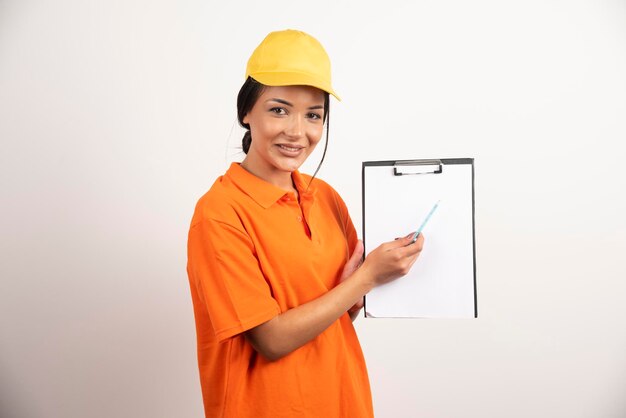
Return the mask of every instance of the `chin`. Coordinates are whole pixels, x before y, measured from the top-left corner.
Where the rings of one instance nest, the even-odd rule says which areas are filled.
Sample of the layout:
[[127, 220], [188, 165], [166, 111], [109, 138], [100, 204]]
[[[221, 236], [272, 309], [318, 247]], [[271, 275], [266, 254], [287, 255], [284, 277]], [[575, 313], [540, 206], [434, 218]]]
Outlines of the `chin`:
[[280, 169], [283, 171], [287, 172], [292, 173], [297, 170], [299, 169], [300, 165], [295, 166], [295, 165], [293, 166], [282, 166]]
[[298, 161], [299, 162], [282, 162], [276, 165], [280, 170], [285, 171], [292, 172], [297, 170], [301, 167], [304, 162], [303, 160], [302, 162]]

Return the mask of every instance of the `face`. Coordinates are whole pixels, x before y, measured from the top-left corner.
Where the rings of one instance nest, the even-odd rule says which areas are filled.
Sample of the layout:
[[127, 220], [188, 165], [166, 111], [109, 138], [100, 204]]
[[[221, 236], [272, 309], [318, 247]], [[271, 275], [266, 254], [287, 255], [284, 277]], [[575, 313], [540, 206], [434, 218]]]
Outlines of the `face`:
[[249, 124], [252, 138], [250, 148], [242, 164], [244, 168], [261, 178], [280, 187], [291, 186], [291, 172], [299, 168], [314, 149], [320, 140], [323, 132], [324, 93], [319, 89], [307, 86], [284, 86], [282, 87], [266, 87], [248, 114], [243, 118], [243, 122]]

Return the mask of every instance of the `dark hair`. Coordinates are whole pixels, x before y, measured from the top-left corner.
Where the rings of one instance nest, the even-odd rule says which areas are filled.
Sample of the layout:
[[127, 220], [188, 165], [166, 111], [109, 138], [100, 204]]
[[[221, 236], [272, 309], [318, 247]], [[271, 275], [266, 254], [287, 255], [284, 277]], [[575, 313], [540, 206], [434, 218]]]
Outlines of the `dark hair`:
[[[247, 113], [249, 113], [262, 93], [266, 86], [258, 82], [251, 77], [248, 77], [242, 86], [238, 94], [237, 101], [237, 113], [239, 125], [246, 129], [246, 131], [242, 139], [242, 148], [244, 153], [248, 154], [252, 139], [249, 124], [244, 123], [243, 120]], [[321, 167], [325, 157], [328, 145], [329, 129], [329, 93], [324, 92], [324, 106], [323, 121], [326, 125], [326, 139], [322, 157], [312, 177], [314, 178]]]

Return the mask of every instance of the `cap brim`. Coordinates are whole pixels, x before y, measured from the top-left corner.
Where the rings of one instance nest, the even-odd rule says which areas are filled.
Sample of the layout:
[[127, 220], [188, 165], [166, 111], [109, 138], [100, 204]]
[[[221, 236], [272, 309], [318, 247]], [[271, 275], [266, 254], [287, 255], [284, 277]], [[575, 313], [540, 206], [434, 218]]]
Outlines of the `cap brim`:
[[300, 73], [268, 72], [257, 72], [259, 73], [250, 74], [248, 75], [260, 83], [269, 86], [279, 86], [302, 85], [315, 87], [332, 95], [339, 101], [341, 101], [341, 99], [327, 82], [322, 81], [308, 74]]

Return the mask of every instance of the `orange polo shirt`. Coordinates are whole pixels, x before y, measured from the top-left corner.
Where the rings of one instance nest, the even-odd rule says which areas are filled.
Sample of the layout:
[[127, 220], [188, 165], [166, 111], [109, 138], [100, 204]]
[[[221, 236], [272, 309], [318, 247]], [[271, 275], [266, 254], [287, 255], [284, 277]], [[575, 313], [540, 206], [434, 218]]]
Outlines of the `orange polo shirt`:
[[307, 191], [310, 178], [295, 171], [292, 176], [301, 199], [255, 176], [233, 163], [229, 169], [197, 203], [191, 224], [188, 241], [188, 272], [196, 322], [199, 369], [206, 417], [305, 418], [373, 417], [370, 389], [364, 358], [352, 323], [347, 313], [310, 342], [275, 362], [269, 362], [248, 343], [242, 333], [284, 312], [319, 297], [335, 286], [358, 238], [344, 203], [336, 191], [320, 179], [314, 179]]

